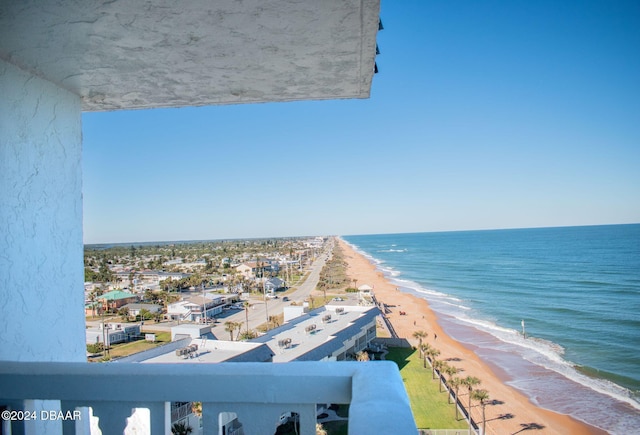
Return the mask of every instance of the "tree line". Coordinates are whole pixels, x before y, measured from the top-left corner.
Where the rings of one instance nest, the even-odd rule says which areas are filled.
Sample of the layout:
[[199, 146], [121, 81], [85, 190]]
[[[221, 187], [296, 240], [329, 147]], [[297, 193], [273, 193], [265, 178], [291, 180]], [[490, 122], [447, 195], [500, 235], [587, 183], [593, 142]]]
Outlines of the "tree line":
[[472, 400], [476, 400], [481, 405], [483, 424], [482, 432], [484, 435], [486, 427], [485, 408], [489, 400], [489, 394], [487, 390], [476, 388], [481, 384], [481, 380], [474, 376], [458, 377], [459, 369], [445, 361], [437, 359], [440, 354], [439, 350], [423, 341], [428, 337], [428, 333], [422, 330], [418, 330], [413, 333], [413, 337], [419, 341], [418, 349], [423, 360], [423, 367], [427, 369], [427, 363], [429, 363], [432, 373], [432, 380], [438, 379], [440, 392], [443, 386], [448, 389], [448, 402], [455, 405], [456, 419], [458, 419], [458, 405], [465, 408], [459, 400], [459, 392], [460, 388], [466, 388], [468, 391], [468, 406], [466, 410], [469, 421], [470, 430], [472, 430], [473, 421], [470, 413], [471, 411]]

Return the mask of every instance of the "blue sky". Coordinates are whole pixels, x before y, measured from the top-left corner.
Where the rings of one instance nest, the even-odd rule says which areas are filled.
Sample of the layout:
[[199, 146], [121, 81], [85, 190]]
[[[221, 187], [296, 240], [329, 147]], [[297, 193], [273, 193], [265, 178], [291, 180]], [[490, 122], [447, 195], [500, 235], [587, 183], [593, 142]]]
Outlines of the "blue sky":
[[380, 73], [374, 76], [370, 99], [282, 103], [83, 114], [84, 159], [84, 237], [86, 243], [383, 233], [579, 225], [640, 222], [640, 3], [632, 1], [382, 1], [381, 16], [385, 29], [378, 34]]

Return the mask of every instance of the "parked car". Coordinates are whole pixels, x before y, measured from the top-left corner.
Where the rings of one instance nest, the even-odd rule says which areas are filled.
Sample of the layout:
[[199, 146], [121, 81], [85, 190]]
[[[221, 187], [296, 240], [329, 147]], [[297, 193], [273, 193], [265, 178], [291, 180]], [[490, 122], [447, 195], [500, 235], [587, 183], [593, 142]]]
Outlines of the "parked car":
[[285, 296], [281, 299], [285, 302], [288, 302], [289, 300], [290, 299], [286, 296]]

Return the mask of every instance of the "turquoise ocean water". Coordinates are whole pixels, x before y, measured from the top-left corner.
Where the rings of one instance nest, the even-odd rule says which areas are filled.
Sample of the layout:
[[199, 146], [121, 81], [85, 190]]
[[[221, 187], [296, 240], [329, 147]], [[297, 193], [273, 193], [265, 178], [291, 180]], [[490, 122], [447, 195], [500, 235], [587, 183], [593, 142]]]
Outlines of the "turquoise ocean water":
[[[468, 346], [538, 405], [576, 418], [614, 433], [638, 433], [640, 425], [640, 224], [622, 225], [453, 232], [348, 236], [341, 237], [368, 257], [400, 289], [428, 300], [444, 329], [453, 337]], [[521, 335], [523, 319], [527, 335], [526, 339]]]

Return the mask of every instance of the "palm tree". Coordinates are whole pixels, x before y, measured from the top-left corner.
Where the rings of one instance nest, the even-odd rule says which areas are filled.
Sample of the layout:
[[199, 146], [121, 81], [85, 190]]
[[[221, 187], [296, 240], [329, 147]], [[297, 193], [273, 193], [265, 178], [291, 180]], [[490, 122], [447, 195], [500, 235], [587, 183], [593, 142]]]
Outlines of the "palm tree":
[[247, 334], [249, 333], [249, 329], [248, 312], [250, 306], [251, 306], [249, 302], [244, 300], [243, 305], [245, 312], [246, 321], [246, 325], [247, 331], [246, 329]]
[[489, 399], [489, 393], [485, 390], [481, 389], [473, 391], [473, 398], [479, 402], [481, 406], [482, 410], [482, 418], [483, 420], [482, 435], [486, 434], [485, 433], [486, 427], [485, 408]]
[[229, 332], [230, 334], [230, 340], [233, 341], [233, 333], [237, 327], [236, 324], [237, 326], [236, 322], [228, 321], [226, 321], [224, 325], [225, 325], [225, 331]]
[[428, 335], [425, 331], [421, 330], [420, 330], [413, 332], [413, 337], [419, 340], [419, 344], [418, 348], [419, 348], [421, 352], [421, 357], [422, 355], [422, 351], [421, 346], [422, 348], [423, 339], [427, 337]]
[[420, 345], [420, 351], [422, 356], [423, 362], [423, 368], [427, 368], [427, 359], [428, 353], [431, 348], [430, 344], [424, 343]]
[[463, 379], [462, 384], [466, 386], [468, 389], [468, 395], [469, 393], [468, 402], [468, 408], [467, 410], [469, 418], [469, 422], [471, 425], [471, 406], [472, 392], [475, 386], [480, 385], [481, 381], [477, 378], [472, 376], [467, 376], [467, 377]]
[[369, 353], [363, 350], [361, 351], [359, 351], [356, 355], [356, 360], [358, 361], [367, 362], [365, 361], [370, 361]]
[[143, 320], [147, 320], [152, 318], [152, 313], [146, 309], [141, 309], [139, 313], [140, 319]]
[[121, 320], [127, 322], [129, 319], [129, 308], [125, 307], [123, 307], [118, 310], [118, 314], [121, 316]]
[[144, 301], [154, 302], [153, 301], [157, 299], [156, 298], [152, 290], [148, 289], [147, 288], [144, 292]]
[[257, 337], [257, 333], [253, 330], [249, 330], [247, 327], [247, 330], [243, 332], [241, 331], [242, 327], [242, 322], [239, 322], [235, 324], [237, 328], [236, 341], [239, 341], [240, 339], [245, 340], [251, 339]]
[[440, 355], [440, 351], [435, 348], [431, 347], [426, 351], [431, 360], [432, 374], [432, 379], [435, 379], [435, 369], [436, 357]]
[[273, 316], [269, 316], [269, 323], [273, 324], [275, 328], [279, 326], [279, 317], [277, 316], [271, 315]]
[[[240, 340], [244, 341], [253, 339], [257, 337], [257, 333], [253, 330], [247, 331], [240, 333], [240, 329], [238, 329], [238, 334], [236, 338], [236, 341]], [[241, 323], [237, 325], [241, 326]]]
[[91, 302], [93, 314], [94, 319], [96, 316], [96, 307], [98, 304], [99, 300], [99, 296], [102, 296], [104, 293], [104, 289], [97, 287], [99, 288], [95, 288], [91, 293], [90, 292], [89, 299]]
[[441, 377], [442, 377], [441, 373], [446, 371], [447, 370], [449, 366], [445, 361], [439, 360], [434, 362], [435, 369], [439, 372], [438, 380], [439, 384], [439, 392], [442, 392], [442, 384]]
[[449, 384], [454, 393], [454, 403], [456, 415], [456, 420], [458, 420], [458, 408], [457, 404], [458, 400], [458, 394], [460, 386], [463, 385], [463, 381], [461, 378], [457, 377], [452, 377], [454, 378], [450, 379]]
[[199, 417], [203, 416], [202, 415], [202, 402], [192, 402], [192, 412]]
[[321, 423], [316, 423], [316, 435], [328, 435], [328, 433], [324, 428]]
[[[451, 391], [451, 382], [455, 374], [457, 374], [458, 370], [456, 367], [449, 365], [448, 364], [445, 368], [444, 372], [446, 373], [449, 378], [447, 381], [448, 386], [449, 384], [449, 388]], [[450, 401], [451, 394], [449, 394], [448, 397], [448, 403], [452, 403]]]
[[171, 430], [172, 434], [177, 435], [187, 435], [193, 431], [193, 429], [184, 422], [180, 422], [178, 423], [174, 423], [171, 428]]
[[326, 291], [329, 284], [328, 283], [325, 277], [318, 283], [318, 287], [323, 291], [323, 297], [326, 305], [327, 299]]

